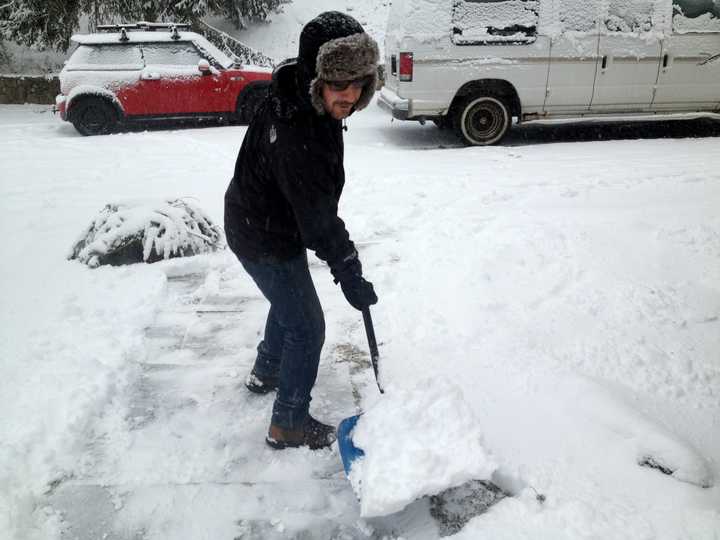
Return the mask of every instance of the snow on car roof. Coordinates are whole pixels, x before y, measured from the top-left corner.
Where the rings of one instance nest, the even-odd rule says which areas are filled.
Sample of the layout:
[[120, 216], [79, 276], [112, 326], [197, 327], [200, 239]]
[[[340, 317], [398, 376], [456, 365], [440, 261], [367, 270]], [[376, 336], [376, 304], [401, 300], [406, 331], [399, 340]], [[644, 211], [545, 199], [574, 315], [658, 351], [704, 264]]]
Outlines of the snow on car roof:
[[72, 36], [71, 41], [80, 45], [92, 45], [130, 43], [147, 43], [191, 41], [199, 47], [217, 59], [223, 67], [227, 68], [233, 65], [233, 60], [205, 38], [201, 35], [194, 32], [178, 32], [179, 38], [174, 38], [170, 32], [152, 31], [130, 31], [126, 33], [128, 40], [120, 42], [120, 32], [105, 33], [77, 34]]
[[[71, 41], [81, 44], [97, 44], [120, 43], [120, 32], [111, 32], [109, 33], [75, 34], [71, 37]], [[169, 42], [178, 40], [173, 38], [171, 32], [151, 31], [128, 31], [127, 35], [129, 42]], [[193, 32], [177, 32], [181, 40], [187, 40], [206, 39], [201, 36]]]

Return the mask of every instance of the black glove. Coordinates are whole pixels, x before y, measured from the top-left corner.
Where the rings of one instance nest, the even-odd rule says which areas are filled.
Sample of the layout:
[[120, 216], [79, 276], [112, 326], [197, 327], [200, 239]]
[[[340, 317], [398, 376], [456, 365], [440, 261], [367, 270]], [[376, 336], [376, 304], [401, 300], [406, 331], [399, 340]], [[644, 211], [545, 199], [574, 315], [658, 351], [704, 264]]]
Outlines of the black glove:
[[378, 298], [374, 290], [372, 283], [366, 280], [361, 276], [357, 275], [348, 280], [340, 281], [341, 288], [348, 302], [356, 309], [361, 311], [365, 308], [378, 302]]
[[362, 275], [362, 266], [358, 256], [357, 251], [353, 248], [351, 252], [344, 257], [330, 264], [330, 268], [336, 284], [342, 282], [351, 280]]
[[373, 285], [362, 277], [362, 266], [358, 257], [357, 251], [353, 247], [351, 252], [347, 255], [339, 260], [331, 264], [331, 271], [333, 275], [335, 283], [340, 283], [343, 293], [350, 304], [355, 308], [359, 310], [377, 303], [378, 299], [374, 291]]

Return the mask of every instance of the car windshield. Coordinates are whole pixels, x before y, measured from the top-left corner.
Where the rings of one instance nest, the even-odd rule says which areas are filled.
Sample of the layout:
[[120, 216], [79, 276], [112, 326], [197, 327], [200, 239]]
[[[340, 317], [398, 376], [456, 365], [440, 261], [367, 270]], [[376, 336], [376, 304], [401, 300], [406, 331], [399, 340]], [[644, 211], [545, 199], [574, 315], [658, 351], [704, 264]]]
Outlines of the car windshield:
[[66, 64], [68, 69], [96, 69], [111, 70], [134, 69], [142, 69], [143, 62], [139, 48], [135, 45], [113, 44], [101, 45], [79, 45]]

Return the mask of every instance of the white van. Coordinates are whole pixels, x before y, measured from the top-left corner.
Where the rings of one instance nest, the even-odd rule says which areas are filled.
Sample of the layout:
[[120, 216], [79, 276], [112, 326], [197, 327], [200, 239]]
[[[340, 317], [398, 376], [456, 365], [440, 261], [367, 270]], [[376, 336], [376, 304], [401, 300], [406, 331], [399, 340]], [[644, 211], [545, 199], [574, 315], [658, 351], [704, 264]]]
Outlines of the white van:
[[720, 112], [720, 0], [393, 0], [385, 41], [386, 79], [378, 103], [399, 120], [432, 120], [441, 127], [452, 127], [467, 145], [491, 145], [503, 139], [515, 117], [518, 122], [540, 119], [696, 112]]

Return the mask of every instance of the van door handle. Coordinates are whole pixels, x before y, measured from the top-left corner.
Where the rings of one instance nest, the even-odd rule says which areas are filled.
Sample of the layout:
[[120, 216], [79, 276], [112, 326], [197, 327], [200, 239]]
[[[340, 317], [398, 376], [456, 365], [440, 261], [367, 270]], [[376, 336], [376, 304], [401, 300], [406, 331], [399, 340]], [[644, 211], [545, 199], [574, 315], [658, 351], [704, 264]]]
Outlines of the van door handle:
[[602, 62], [601, 66], [604, 71], [607, 67], [607, 62], [608, 58], [607, 55], [606, 55], [602, 57]]
[[669, 59], [669, 55], [666, 53], [663, 57], [663, 67], [665, 70], [668, 66]]

